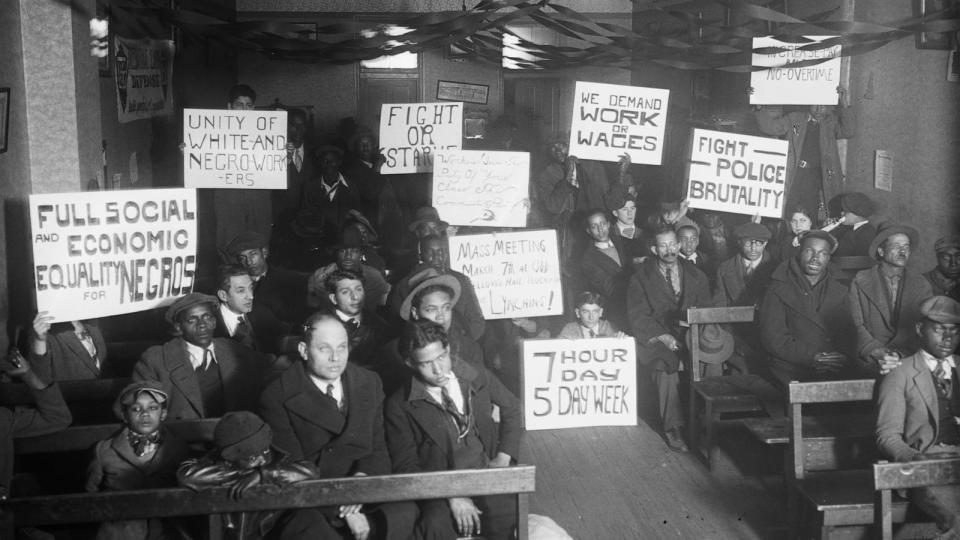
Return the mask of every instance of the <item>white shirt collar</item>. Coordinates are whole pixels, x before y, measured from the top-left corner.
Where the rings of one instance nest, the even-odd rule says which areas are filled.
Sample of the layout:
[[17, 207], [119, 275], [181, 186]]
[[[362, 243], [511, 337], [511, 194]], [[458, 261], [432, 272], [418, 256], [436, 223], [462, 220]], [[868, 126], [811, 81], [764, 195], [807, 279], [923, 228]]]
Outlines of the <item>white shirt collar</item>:
[[324, 394], [327, 394], [327, 385], [333, 385], [333, 395], [339, 406], [343, 401], [343, 394], [342, 377], [340, 377], [334, 381], [326, 381], [310, 373], [309, 376], [314, 385]]
[[[462, 414], [465, 414], [464, 399], [458, 380], [452, 371], [449, 374], [447, 382], [445, 386], [458, 411]], [[442, 391], [440, 387], [425, 385], [427, 392], [438, 404], [443, 405], [442, 395]]]
[[698, 257], [698, 252], [694, 252], [688, 256], [684, 255], [682, 251], [678, 251], [678, 255], [685, 260], [695, 263]]
[[351, 316], [341, 311], [339, 308], [335, 308], [335, 312], [340, 320], [346, 323], [351, 319], [355, 319], [359, 323], [361, 320], [361, 314], [358, 313], [356, 316]]
[[[937, 358], [929, 354], [926, 350], [920, 349], [920, 353], [926, 364], [932, 373], [937, 368], [938, 362]], [[951, 369], [945, 369], [945, 380], [952, 380], [952, 373], [956, 366], [953, 354], [949, 357], [943, 360], [945, 365]]]
[[232, 311], [226, 303], [220, 302], [220, 311], [225, 327], [229, 336], [233, 337], [236, 332], [240, 317], [243, 317], [243, 314], [239, 314]]
[[[205, 349], [204, 349], [185, 340], [188, 356], [194, 370], [203, 365], [204, 353]], [[212, 342], [211, 344], [206, 350], [210, 350], [213, 363], [217, 362]]]
[[347, 188], [349, 187], [342, 173], [338, 173], [338, 179], [336, 183], [332, 186], [328, 187], [325, 181], [321, 177], [321, 182], [325, 188], [329, 190], [337, 186], [342, 184], [343, 186]]
[[856, 230], [863, 226], [869, 222], [869, 220], [864, 220], [852, 225], [853, 230]]
[[604, 242], [596, 242], [595, 240], [594, 244], [597, 248], [602, 249], [609, 249], [614, 247], [614, 243], [610, 240], [608, 240]]

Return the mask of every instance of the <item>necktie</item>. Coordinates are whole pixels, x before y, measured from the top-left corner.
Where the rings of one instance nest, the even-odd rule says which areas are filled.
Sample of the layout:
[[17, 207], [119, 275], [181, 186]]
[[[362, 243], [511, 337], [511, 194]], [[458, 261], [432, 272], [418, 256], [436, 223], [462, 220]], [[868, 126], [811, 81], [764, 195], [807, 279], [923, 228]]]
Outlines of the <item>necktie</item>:
[[624, 238], [632, 239], [634, 235], [635, 231], [635, 227], [627, 227], [629, 228], [624, 228], [622, 234]]
[[945, 359], [941, 358], [937, 358], [937, 366], [933, 373], [938, 390], [943, 397], [950, 398], [951, 390], [951, 381], [946, 379]]
[[596, 333], [593, 329], [589, 329], [589, 336], [590, 338], [594, 338], [596, 337]]
[[468, 427], [466, 418], [463, 414], [459, 412], [455, 404], [446, 387], [441, 387], [441, 394], [444, 408], [453, 418], [458, 430], [460, 438], [461, 437], [466, 434]]
[[250, 327], [243, 316], [239, 316], [234, 336], [235, 340], [247, 347], [253, 348], [253, 342]]
[[299, 149], [294, 152], [293, 158], [293, 162], [297, 171], [299, 172], [301, 171], [303, 159]]
[[673, 271], [671, 267], [666, 267], [666, 280], [670, 288], [675, 296], [679, 295], [679, 289], [674, 280], [674, 275]]
[[335, 196], [339, 183], [338, 181], [331, 186], [324, 184], [324, 186], [327, 191], [328, 199], [332, 202]]
[[326, 388], [326, 396], [332, 400], [339, 410], [340, 409], [340, 405], [334, 393], [334, 384], [328, 384]]
[[357, 331], [359, 327], [359, 321], [355, 318], [351, 318], [346, 321], [346, 324], [351, 333]]
[[746, 266], [745, 264], [744, 274], [746, 278], [750, 278], [754, 270], [753, 266], [749, 264], [747, 264]]
[[196, 368], [196, 371], [207, 371], [209, 368], [213, 360], [213, 356], [211, 351], [209, 349], [205, 349], [204, 351], [202, 363]]

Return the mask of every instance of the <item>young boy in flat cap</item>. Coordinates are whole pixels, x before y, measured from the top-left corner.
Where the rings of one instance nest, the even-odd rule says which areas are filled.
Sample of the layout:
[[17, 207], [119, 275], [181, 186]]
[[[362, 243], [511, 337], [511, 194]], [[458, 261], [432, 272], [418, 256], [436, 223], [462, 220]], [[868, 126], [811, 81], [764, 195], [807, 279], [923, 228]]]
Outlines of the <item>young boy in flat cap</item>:
[[[176, 468], [187, 456], [187, 445], [166, 429], [164, 423], [167, 417], [168, 395], [160, 382], [147, 380], [134, 382], [122, 390], [113, 405], [114, 412], [123, 425], [115, 435], [98, 443], [94, 450], [94, 458], [88, 468], [86, 487], [87, 492], [148, 489], [176, 486], [175, 476]], [[164, 529], [168, 527], [161, 519], [103, 522], [96, 538], [125, 540], [165, 538]]]

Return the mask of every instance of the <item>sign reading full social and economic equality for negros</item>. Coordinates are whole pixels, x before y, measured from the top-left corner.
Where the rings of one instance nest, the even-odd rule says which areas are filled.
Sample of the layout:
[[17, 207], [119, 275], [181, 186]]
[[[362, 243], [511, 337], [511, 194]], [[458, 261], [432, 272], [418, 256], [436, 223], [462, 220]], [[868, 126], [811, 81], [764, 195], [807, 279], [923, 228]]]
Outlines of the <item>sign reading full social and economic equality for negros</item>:
[[267, 111], [184, 109], [183, 158], [185, 187], [243, 189], [287, 189], [287, 154], [286, 149], [287, 111]]
[[462, 149], [463, 117], [463, 102], [439, 102], [432, 103], [382, 104], [380, 121], [380, 151], [386, 160], [381, 169], [381, 174], [398, 174], [431, 172], [433, 168], [434, 156], [438, 149]]
[[637, 404], [636, 352], [634, 338], [619, 338], [528, 340], [523, 341], [523, 378], [525, 427], [529, 430], [605, 426], [637, 426]]
[[34, 271], [38, 310], [48, 312], [57, 321], [79, 320], [140, 311], [166, 305], [178, 297], [192, 291], [196, 269], [197, 221], [196, 191], [192, 189], [169, 189], [127, 190], [30, 195], [30, 208]]
[[630, 155], [632, 163], [661, 165], [668, 106], [669, 90], [577, 81], [575, 89], [569, 148], [569, 154], [578, 158], [616, 162], [624, 152]]

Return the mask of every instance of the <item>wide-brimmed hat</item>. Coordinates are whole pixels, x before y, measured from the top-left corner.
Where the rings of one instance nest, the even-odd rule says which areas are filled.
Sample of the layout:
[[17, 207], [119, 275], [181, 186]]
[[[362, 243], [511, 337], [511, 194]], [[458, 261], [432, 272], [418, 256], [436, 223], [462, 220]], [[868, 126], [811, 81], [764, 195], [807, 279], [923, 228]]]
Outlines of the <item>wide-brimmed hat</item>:
[[219, 450], [222, 458], [229, 461], [234, 461], [259, 455], [269, 448], [272, 441], [272, 432], [269, 426], [256, 414], [246, 411], [233, 411], [225, 414], [217, 424], [214, 430], [214, 443]]
[[250, 249], [258, 249], [268, 247], [268, 239], [263, 235], [259, 233], [251, 231], [245, 231], [240, 233], [229, 242], [226, 249], [229, 254], [234, 255]]
[[122, 389], [113, 403], [112, 410], [116, 417], [122, 421], [124, 420], [123, 413], [124, 407], [128, 407], [133, 404], [142, 393], [149, 394], [157, 403], [164, 404], [168, 399], [168, 394], [164, 386], [160, 382], [151, 380], [142, 380], [131, 383]]
[[738, 226], [734, 230], [734, 235], [740, 239], [755, 239], [764, 241], [768, 241], [772, 235], [769, 229], [760, 223], [748, 222]]
[[842, 195], [841, 200], [841, 206], [842, 210], [850, 212], [859, 216], [866, 217], [872, 216], [875, 210], [874, 203], [865, 194], [858, 192], [850, 192]]
[[416, 210], [413, 220], [408, 227], [411, 232], [414, 232], [420, 224], [430, 222], [438, 222], [442, 228], [446, 228], [450, 224], [440, 219], [439, 214], [436, 208], [431, 206], [426, 207], [421, 207]]
[[[718, 324], [706, 324], [701, 326], [699, 338], [699, 346], [700, 352], [699, 356], [700, 362], [711, 364], [718, 364], [727, 360], [732, 354], [734, 347], [734, 338], [730, 331]], [[686, 337], [687, 349], [692, 351], [692, 332], [687, 332]]]
[[876, 258], [878, 248], [886, 239], [895, 234], [902, 234], [909, 237], [911, 249], [916, 249], [919, 244], [919, 234], [916, 229], [907, 225], [885, 223], [878, 229], [877, 233], [871, 243], [869, 248], [868, 253], [871, 258]]
[[168, 308], [164, 317], [167, 322], [172, 325], [175, 324], [180, 313], [197, 305], [205, 304], [209, 304], [212, 310], [216, 310], [219, 304], [219, 300], [215, 297], [201, 293], [190, 293], [175, 300]]
[[818, 238], [827, 241], [831, 247], [831, 254], [837, 249], [838, 241], [835, 237], [828, 232], [818, 229], [805, 231], [798, 236], [798, 240], [801, 244], [805, 238]]
[[403, 320], [409, 320], [411, 308], [413, 300], [417, 293], [423, 289], [432, 285], [442, 285], [450, 288], [453, 292], [452, 305], [456, 305], [461, 293], [461, 286], [458, 280], [454, 276], [447, 274], [440, 274], [435, 268], [426, 268], [409, 278], [408, 282], [411, 287], [410, 291], [404, 299], [401, 306], [400, 315]]

